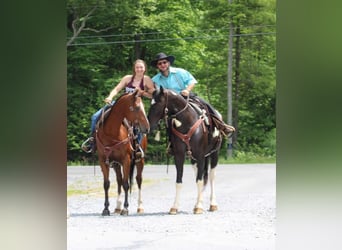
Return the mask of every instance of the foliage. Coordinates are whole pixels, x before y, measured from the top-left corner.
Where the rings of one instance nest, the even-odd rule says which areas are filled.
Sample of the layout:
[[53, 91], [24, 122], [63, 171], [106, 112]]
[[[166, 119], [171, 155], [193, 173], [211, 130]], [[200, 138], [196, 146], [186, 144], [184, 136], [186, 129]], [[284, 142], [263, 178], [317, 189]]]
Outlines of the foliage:
[[[275, 0], [233, 0], [231, 5], [226, 0], [210, 1], [200, 1], [186, 0], [182, 1], [152, 0], [125, 1], [113, 0], [67, 0], [67, 48], [68, 110], [67, 114], [68, 161], [83, 161], [91, 160], [90, 156], [82, 152], [80, 148], [81, 143], [89, 136], [91, 115], [104, 105], [103, 99], [124, 75], [132, 73], [132, 62], [139, 57], [149, 63], [159, 51], [176, 56], [174, 66], [188, 69], [199, 82], [194, 90], [198, 95], [207, 100], [222, 114], [223, 118], [227, 120], [227, 62], [228, 48], [229, 24], [231, 20], [234, 26], [233, 103], [233, 124], [238, 130], [233, 140], [234, 158], [245, 157], [256, 154], [263, 157], [275, 157], [276, 112], [275, 41]], [[166, 162], [166, 141], [165, 132], [162, 125], [161, 130], [162, 141], [157, 142], [153, 139], [154, 134], [149, 135], [147, 162]], [[221, 158], [226, 158], [226, 139], [221, 150]], [[153, 76], [157, 71], [149, 66], [148, 75]], [[149, 100], [145, 98], [145, 109], [149, 110]]]

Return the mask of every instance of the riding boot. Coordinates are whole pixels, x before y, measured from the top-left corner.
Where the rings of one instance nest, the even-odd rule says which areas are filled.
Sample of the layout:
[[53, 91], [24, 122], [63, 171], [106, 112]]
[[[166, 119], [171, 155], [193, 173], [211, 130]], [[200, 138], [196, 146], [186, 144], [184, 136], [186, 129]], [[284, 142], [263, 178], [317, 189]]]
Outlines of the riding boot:
[[230, 137], [233, 133], [234, 131], [235, 133], [235, 129], [234, 127], [229, 125], [225, 123], [215, 115], [212, 114], [212, 117], [215, 125], [221, 133], [222, 135], [226, 137]]
[[141, 143], [143, 138], [143, 134], [138, 132], [139, 131], [134, 128], [134, 133], [135, 149], [136, 151], [135, 155], [137, 159], [145, 158], [144, 157], [144, 153], [142, 148], [141, 147]]

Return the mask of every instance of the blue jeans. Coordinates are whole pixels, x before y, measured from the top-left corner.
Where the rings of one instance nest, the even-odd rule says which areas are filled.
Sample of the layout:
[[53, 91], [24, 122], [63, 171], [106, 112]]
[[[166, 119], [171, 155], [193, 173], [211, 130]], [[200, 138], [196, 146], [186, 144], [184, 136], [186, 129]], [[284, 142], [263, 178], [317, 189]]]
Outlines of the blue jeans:
[[96, 112], [96, 113], [93, 114], [91, 118], [91, 135], [93, 135], [95, 131], [96, 124], [98, 120], [102, 113], [103, 112], [105, 111], [112, 106], [115, 102], [115, 100], [114, 100], [110, 103], [112, 104], [107, 104]]
[[143, 138], [143, 134], [139, 132], [135, 129], [134, 130], [134, 134], [138, 135], [137, 136], [137, 140], [139, 144], [140, 146], [141, 144], [141, 142]]

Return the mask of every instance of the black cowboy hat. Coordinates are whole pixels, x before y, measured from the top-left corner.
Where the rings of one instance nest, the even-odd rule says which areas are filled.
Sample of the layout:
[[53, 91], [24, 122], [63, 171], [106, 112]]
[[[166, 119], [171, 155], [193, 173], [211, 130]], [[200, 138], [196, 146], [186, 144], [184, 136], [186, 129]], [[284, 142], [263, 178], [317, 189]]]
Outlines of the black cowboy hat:
[[174, 62], [175, 58], [175, 57], [171, 55], [169, 56], [168, 56], [164, 53], [158, 53], [153, 61], [151, 61], [151, 66], [156, 67], [157, 67], [157, 62], [160, 60], [165, 59], [169, 61], [171, 65]]

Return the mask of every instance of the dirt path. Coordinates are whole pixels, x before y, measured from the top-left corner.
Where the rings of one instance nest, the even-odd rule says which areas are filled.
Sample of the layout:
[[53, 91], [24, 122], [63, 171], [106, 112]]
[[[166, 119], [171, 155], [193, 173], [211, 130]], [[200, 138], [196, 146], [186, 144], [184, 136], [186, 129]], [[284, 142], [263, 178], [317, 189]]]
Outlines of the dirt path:
[[[137, 202], [137, 193], [135, 189], [130, 197], [129, 216], [114, 215], [107, 217], [101, 217], [104, 200], [102, 185], [102, 175], [99, 167], [88, 167], [68, 167], [68, 208], [71, 216], [67, 221], [68, 226], [67, 230], [68, 250], [81, 249], [213, 249], [249, 250], [256, 249], [260, 250], [275, 249], [275, 227], [276, 213], [275, 209], [276, 173], [275, 164], [245, 164], [241, 165], [218, 165], [217, 172], [216, 191], [219, 211], [213, 212], [206, 211], [200, 215], [194, 215], [192, 211], [196, 198], [196, 188], [193, 170], [191, 166], [186, 166], [184, 172], [182, 195], [180, 199], [180, 212], [176, 215], [168, 215], [168, 211], [173, 203], [175, 191], [175, 166], [170, 166], [167, 174], [165, 166], [156, 165], [144, 167], [143, 197], [145, 213], [141, 215], [136, 214]], [[115, 209], [115, 176], [112, 170], [110, 200], [110, 212]], [[209, 208], [209, 185], [205, 191], [204, 202], [205, 209]]]

